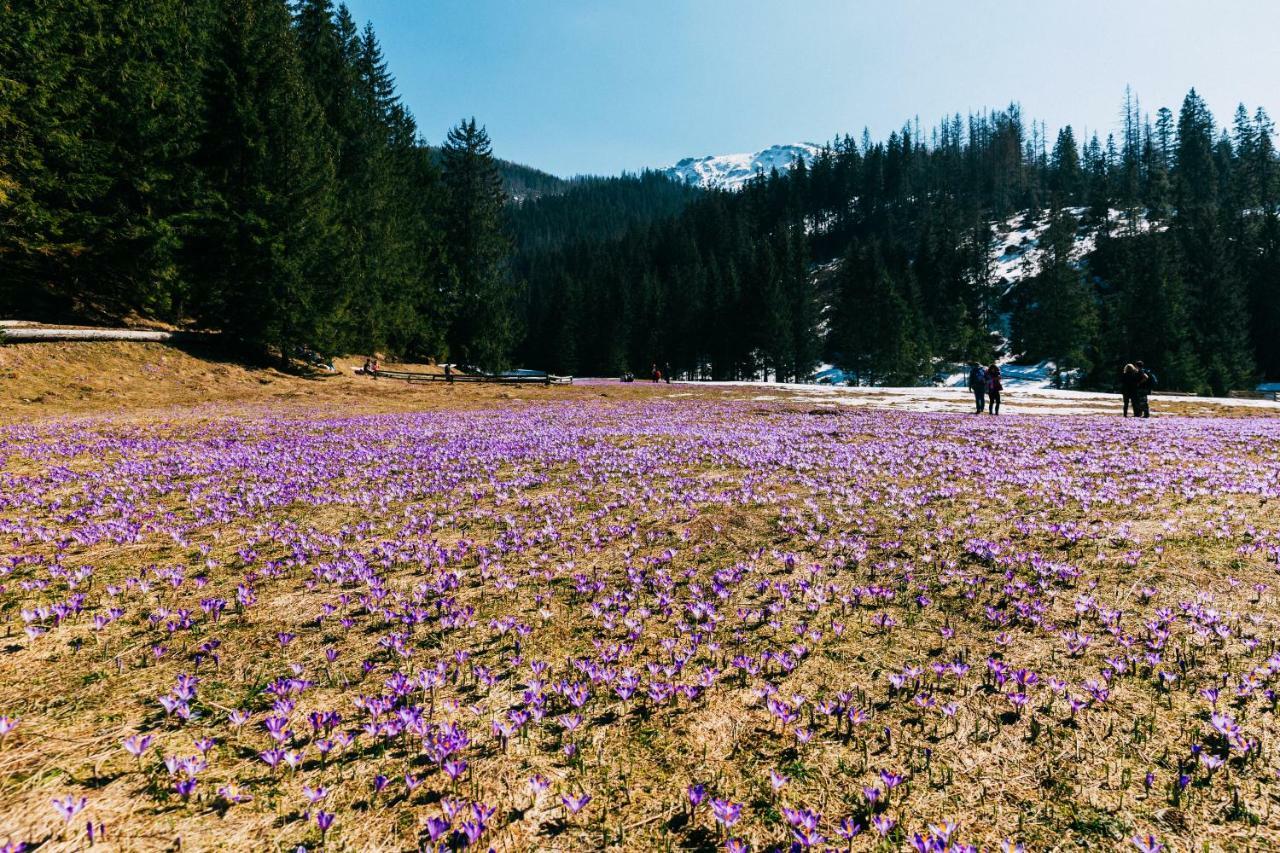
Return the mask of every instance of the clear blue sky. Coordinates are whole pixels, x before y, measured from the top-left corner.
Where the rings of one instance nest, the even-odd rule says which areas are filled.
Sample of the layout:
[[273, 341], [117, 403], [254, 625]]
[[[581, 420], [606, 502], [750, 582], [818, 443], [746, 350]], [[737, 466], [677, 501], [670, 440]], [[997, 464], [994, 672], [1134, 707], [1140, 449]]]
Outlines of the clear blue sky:
[[1191, 85], [1205, 97], [1219, 122], [1229, 122], [1238, 101], [1280, 115], [1280, 2], [1231, 0], [1018, 0], [804, 0], [795, 4], [757, 0], [597, 0], [347, 0], [360, 25], [372, 20], [403, 96], [429, 141], [438, 142], [450, 125], [471, 114], [488, 127], [497, 155], [559, 174], [608, 174], [671, 163], [685, 156], [755, 150], [775, 143], [828, 140], [838, 133], [859, 134], [865, 125], [877, 139], [916, 115], [928, 127], [944, 114], [1021, 102], [1026, 117], [1048, 122], [1051, 134], [1062, 124], [1104, 132], [1115, 129], [1126, 83], [1132, 85], [1145, 112], [1166, 104], [1175, 110]]

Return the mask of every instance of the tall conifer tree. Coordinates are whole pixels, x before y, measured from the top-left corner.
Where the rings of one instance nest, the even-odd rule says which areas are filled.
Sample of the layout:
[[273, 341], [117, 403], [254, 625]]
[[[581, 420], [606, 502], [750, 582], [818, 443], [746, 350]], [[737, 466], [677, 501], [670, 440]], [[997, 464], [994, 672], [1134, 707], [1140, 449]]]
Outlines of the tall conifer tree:
[[299, 344], [321, 344], [325, 321], [338, 297], [334, 268], [336, 245], [334, 172], [330, 154], [332, 147], [316, 97], [306, 82], [287, 8], [277, 0], [222, 0], [206, 81], [206, 123], [199, 159], [207, 192], [201, 212], [201, 238], [191, 245], [191, 269], [201, 280], [204, 311], [232, 336], [254, 346], [272, 346], [281, 358], [288, 358]]
[[442, 152], [443, 182], [450, 212], [445, 226], [447, 255], [456, 272], [456, 287], [453, 293], [453, 319], [448, 335], [450, 356], [487, 368], [504, 367], [516, 340], [515, 294], [505, 263], [509, 242], [503, 231], [502, 207], [506, 201], [486, 130], [471, 117], [450, 130]]

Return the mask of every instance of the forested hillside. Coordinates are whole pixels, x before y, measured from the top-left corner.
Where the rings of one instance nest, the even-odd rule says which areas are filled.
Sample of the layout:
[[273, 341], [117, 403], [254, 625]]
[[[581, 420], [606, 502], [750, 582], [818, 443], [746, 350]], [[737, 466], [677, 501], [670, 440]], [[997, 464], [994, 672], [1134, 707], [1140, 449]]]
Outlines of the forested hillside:
[[[699, 190], [671, 180], [658, 172], [647, 171], [641, 174], [609, 178], [589, 177], [568, 180], [560, 192], [509, 206], [507, 213], [510, 233], [518, 261], [525, 261], [540, 252], [586, 242], [610, 241], [622, 237], [632, 228], [645, 226], [675, 215], [701, 194]], [[517, 275], [526, 271], [517, 263]]]
[[5, 4], [0, 19], [0, 309], [40, 317], [114, 318], [130, 314], [223, 331], [250, 348], [285, 354], [302, 345], [333, 352], [381, 349], [501, 365], [519, 336], [514, 288], [507, 272], [509, 243], [502, 229], [502, 170], [526, 192], [545, 191], [556, 178], [494, 162], [485, 130], [470, 119], [456, 126], [439, 149], [428, 149], [411, 114], [400, 101], [374, 32], [323, 0], [150, 0], [45, 0]]
[[[738, 193], [710, 192], [676, 218], [633, 229], [617, 241], [565, 247], [527, 262], [531, 307], [526, 357], [555, 369], [609, 372], [668, 361], [676, 372], [720, 378], [769, 377], [803, 379], [822, 356], [871, 383], [911, 384], [928, 380], [938, 363], [1011, 356], [1029, 360], [1051, 359], [1086, 385], [1109, 386], [1120, 363], [1139, 358], [1158, 366], [1164, 387], [1220, 392], [1248, 386], [1257, 375], [1280, 376], [1280, 224], [1277, 220], [1277, 162], [1271, 121], [1263, 110], [1238, 109], [1229, 128], [1218, 127], [1202, 99], [1192, 90], [1177, 113], [1162, 108], [1149, 120], [1127, 96], [1120, 134], [1078, 143], [1070, 126], [1049, 140], [1041, 124], [1025, 122], [1018, 108], [947, 120], [929, 132], [911, 124], [882, 142], [838, 138], [810, 166], [757, 178]], [[1027, 263], [1015, 283], [999, 274], [993, 224], [1011, 217], [1040, 224], [1036, 264]]]
[[39, 319], [116, 319], [133, 315], [221, 332], [248, 349], [284, 357], [302, 346], [331, 353], [376, 351], [499, 367], [513, 362], [572, 373], [613, 373], [667, 363], [682, 376], [805, 379], [822, 360], [839, 365], [865, 384], [916, 384], [965, 359], [1050, 360], [1081, 385], [1107, 386], [1122, 362], [1140, 358], [1157, 367], [1164, 387], [1222, 393], [1280, 373], [1280, 181], [1271, 120], [1263, 110], [1240, 108], [1224, 128], [1193, 90], [1178, 109], [1147, 113], [1127, 94], [1117, 134], [1078, 141], [1069, 125], [1053, 135], [1016, 108], [944, 120], [929, 131], [912, 122], [885, 140], [839, 138], [783, 174], [761, 174], [737, 192], [693, 189], [656, 174], [567, 180], [494, 159], [487, 133], [471, 118], [455, 125], [441, 145], [429, 146], [399, 96], [373, 30], [327, 0], [42, 0], [4, 5], [0, 23], [0, 312]]
[[[532, 167], [497, 158], [495, 162], [507, 200], [517, 204], [527, 200], [562, 194], [572, 186], [572, 182]], [[442, 165], [442, 149], [432, 147], [432, 152], [437, 165]]]

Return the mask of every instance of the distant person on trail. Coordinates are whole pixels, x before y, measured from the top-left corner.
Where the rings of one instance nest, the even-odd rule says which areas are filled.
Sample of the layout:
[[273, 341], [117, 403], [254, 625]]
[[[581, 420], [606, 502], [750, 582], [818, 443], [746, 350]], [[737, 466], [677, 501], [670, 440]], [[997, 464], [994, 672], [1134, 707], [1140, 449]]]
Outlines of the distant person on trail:
[[664, 364], [663, 369], [663, 374], [666, 384], [671, 384], [671, 368], [669, 362]]
[[986, 392], [986, 375], [982, 367], [976, 362], [971, 362], [968, 380], [968, 386], [975, 396], [976, 414], [982, 414], [984, 409], [984, 400]]
[[1157, 380], [1154, 372], [1146, 368], [1142, 361], [1136, 361], [1135, 365], [1138, 376], [1134, 399], [1134, 407], [1135, 417], [1150, 418], [1149, 396], [1157, 384]]
[[447, 382], [452, 383], [453, 381], [453, 374], [451, 362], [444, 365], [444, 373]]
[[1132, 405], [1135, 417], [1140, 416], [1136, 396], [1140, 379], [1139, 371], [1135, 364], [1129, 363], [1124, 366], [1121, 377], [1121, 389], [1123, 405], [1123, 417], [1129, 417], [1130, 408]]
[[996, 364], [992, 364], [986, 371], [986, 392], [988, 400], [987, 407], [989, 414], [996, 415], [1000, 413], [1002, 385], [1000, 368]]
[[377, 359], [375, 358], [370, 359], [368, 369], [367, 367], [367, 372], [376, 380], [379, 368]]
[[651, 365], [651, 373], [652, 381], [656, 383], [660, 382], [661, 378], [661, 372], [657, 367], [656, 363]]

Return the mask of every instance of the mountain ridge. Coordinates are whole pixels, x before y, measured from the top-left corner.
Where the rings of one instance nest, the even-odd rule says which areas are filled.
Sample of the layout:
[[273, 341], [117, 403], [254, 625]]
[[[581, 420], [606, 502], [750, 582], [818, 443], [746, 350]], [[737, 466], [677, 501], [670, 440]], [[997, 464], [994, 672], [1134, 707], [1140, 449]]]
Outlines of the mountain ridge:
[[754, 152], [686, 157], [671, 165], [657, 169], [669, 178], [685, 185], [708, 189], [737, 190], [759, 174], [767, 174], [775, 169], [780, 173], [785, 173], [801, 158], [808, 166], [818, 155], [823, 148], [811, 141], [772, 145]]

